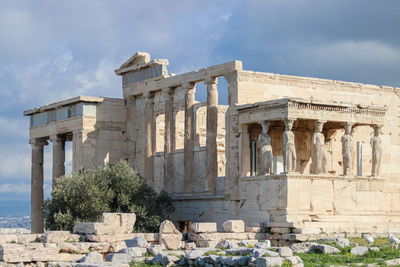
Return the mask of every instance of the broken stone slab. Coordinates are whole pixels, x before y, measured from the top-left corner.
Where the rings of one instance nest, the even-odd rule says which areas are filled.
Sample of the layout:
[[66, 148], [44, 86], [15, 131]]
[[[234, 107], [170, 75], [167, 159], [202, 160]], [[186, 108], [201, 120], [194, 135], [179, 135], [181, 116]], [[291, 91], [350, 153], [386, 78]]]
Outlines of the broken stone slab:
[[159, 264], [165, 266], [170, 266], [174, 264], [175, 262], [179, 261], [179, 258], [176, 256], [160, 254], [159, 254], [155, 256], [151, 262], [153, 264]]
[[191, 224], [191, 228], [192, 232], [197, 233], [213, 233], [217, 232], [217, 224], [213, 222], [199, 222]]
[[70, 243], [66, 242], [63, 242], [58, 245], [60, 250], [60, 252], [69, 253], [76, 253], [85, 254], [89, 252], [89, 248], [91, 247], [91, 243], [85, 242]]
[[[259, 257], [263, 257], [267, 252], [267, 250], [259, 248], [255, 248], [257, 249], [253, 249], [252, 252], [252, 257], [258, 258]], [[277, 255], [279, 256], [278, 252]]]
[[291, 266], [298, 266], [302, 264], [303, 264], [303, 263], [302, 259], [298, 256], [291, 256], [284, 259], [288, 261], [293, 265]]
[[74, 224], [73, 233], [78, 234], [91, 234], [98, 235], [113, 234], [115, 233], [115, 229], [111, 225], [98, 222], [95, 223], [91, 222], [78, 222]]
[[80, 236], [76, 234], [73, 234], [68, 231], [48, 231], [41, 236], [37, 239], [41, 242], [48, 243], [52, 243], [71, 242], [78, 242], [80, 238]]
[[238, 255], [242, 256], [245, 255], [252, 254], [253, 250], [252, 248], [238, 247], [239, 248], [230, 249], [225, 251], [227, 255], [234, 255], [238, 256]]
[[147, 240], [142, 236], [138, 236], [131, 239], [125, 240], [125, 243], [127, 247], [134, 247], [147, 248], [148, 244]]
[[111, 242], [124, 241], [129, 239], [133, 239], [133, 238], [138, 236], [142, 236], [149, 242], [158, 242], [159, 240], [159, 234], [157, 233], [132, 233], [128, 234], [121, 234], [105, 235], [101, 235], [87, 234], [86, 237], [87, 241], [94, 242]]
[[340, 251], [339, 249], [329, 245], [323, 244], [319, 244], [311, 247], [309, 252], [313, 252], [325, 254], [329, 254], [340, 253]]
[[126, 242], [124, 241], [119, 241], [115, 242], [111, 242], [109, 247], [109, 251], [107, 252], [115, 253], [123, 249], [127, 248]]
[[289, 257], [293, 256], [293, 254], [292, 250], [288, 247], [278, 247], [277, 249], [280, 256], [283, 257]]
[[146, 248], [136, 247], [130, 247], [123, 249], [117, 252], [120, 253], [126, 254], [128, 255], [132, 258], [141, 257], [147, 252], [147, 250]]
[[186, 242], [184, 246], [184, 249], [187, 250], [191, 250], [196, 248], [197, 247], [195, 242]]
[[400, 258], [396, 258], [398, 259], [385, 260], [384, 263], [388, 266], [396, 266], [400, 265]]
[[161, 223], [159, 230], [159, 244], [164, 247], [168, 249], [177, 249], [181, 248], [182, 234], [179, 232], [171, 221], [166, 220]]
[[226, 257], [222, 257], [221, 256], [220, 261], [223, 266], [246, 266], [248, 265], [249, 257], [233, 256], [228, 256]]
[[240, 220], [228, 220], [223, 223], [222, 226], [225, 231], [225, 232], [240, 233], [244, 232], [245, 230], [245, 226], [244, 221]]
[[245, 232], [256, 233], [261, 232], [261, 230], [262, 228], [258, 226], [246, 226], [245, 228]]
[[342, 237], [339, 237], [334, 239], [337, 245], [343, 248], [346, 247], [350, 246], [350, 240], [346, 238]]
[[19, 244], [0, 244], [0, 261], [11, 263], [26, 262], [30, 262], [34, 261], [41, 262], [53, 261], [57, 257], [58, 253], [58, 248], [44, 247], [44, 245], [39, 243], [33, 244], [27, 244], [23, 245]]
[[256, 266], [259, 267], [264, 267], [277, 266], [281, 266], [283, 263], [283, 259], [280, 257], [261, 257], [257, 259], [257, 262]]
[[134, 213], [103, 213], [103, 215], [102, 222], [105, 224], [112, 225], [113, 229], [114, 229], [114, 233], [118, 233], [123, 234], [132, 233], [136, 220], [136, 214]]
[[118, 264], [128, 264], [132, 261], [132, 257], [129, 255], [125, 253], [110, 253], [106, 258], [106, 262], [110, 262]]
[[188, 259], [189, 260], [193, 260], [204, 255], [207, 252], [211, 251], [213, 249], [209, 248], [197, 248], [186, 252], [184, 256], [184, 258]]
[[291, 244], [290, 248], [291, 248], [294, 253], [305, 253], [309, 252], [312, 247], [316, 245], [318, 245], [318, 243], [312, 242], [303, 242], [301, 243], [295, 243]]
[[17, 239], [16, 242], [19, 243], [27, 243], [36, 242], [41, 235], [42, 234], [19, 234], [21, 235], [17, 235]]
[[216, 246], [217, 248], [228, 249], [233, 249], [238, 247], [238, 244], [237, 243], [230, 240], [223, 240], [219, 242]]
[[149, 254], [154, 256], [159, 254], [161, 253], [163, 248], [162, 247], [161, 245], [155, 244], [157, 245], [152, 245], [147, 248], [147, 251]]
[[63, 253], [59, 253], [56, 259], [52, 259], [55, 260], [63, 262], [77, 262], [84, 258], [86, 254], [77, 254]]
[[351, 247], [350, 253], [354, 255], [361, 256], [365, 255], [369, 250], [368, 247], [360, 246], [356, 246], [352, 248]]
[[281, 255], [277, 252], [266, 249], [265, 255], [267, 255], [269, 257], [278, 257]]
[[90, 264], [100, 263], [103, 262], [103, 255], [97, 252], [89, 252], [85, 257], [80, 260], [81, 263], [85, 263]]
[[270, 240], [265, 240], [262, 242], [257, 242], [255, 243], [255, 247], [258, 248], [266, 249], [271, 247], [271, 243]]

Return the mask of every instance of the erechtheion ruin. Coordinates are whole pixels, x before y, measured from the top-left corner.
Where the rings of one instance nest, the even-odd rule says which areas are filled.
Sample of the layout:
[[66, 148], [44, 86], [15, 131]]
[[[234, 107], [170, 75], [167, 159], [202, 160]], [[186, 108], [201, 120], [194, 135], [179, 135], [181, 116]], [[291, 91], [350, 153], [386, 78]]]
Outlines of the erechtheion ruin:
[[[400, 88], [266, 73], [243, 70], [241, 61], [229, 62], [178, 75], [168, 74], [168, 60], [151, 60], [149, 54], [138, 52], [114, 72], [122, 77], [123, 99], [100, 97], [77, 97], [25, 111], [25, 115], [30, 116], [30, 143], [32, 147], [32, 232], [43, 232], [42, 204], [43, 200], [43, 146], [53, 144], [53, 180], [65, 173], [65, 142], [73, 142], [73, 172], [84, 166], [96, 167], [124, 159], [141, 173], [149, 184], [159, 191], [163, 190], [172, 194], [176, 208], [172, 219], [177, 222], [222, 222], [231, 219], [243, 219], [247, 226], [258, 226], [263, 222], [269, 231], [288, 239], [301, 239], [304, 235], [324, 233], [400, 233], [400, 112]], [[227, 105], [219, 104], [218, 80], [227, 84]], [[206, 84], [207, 102], [195, 101], [196, 88], [198, 84]]]

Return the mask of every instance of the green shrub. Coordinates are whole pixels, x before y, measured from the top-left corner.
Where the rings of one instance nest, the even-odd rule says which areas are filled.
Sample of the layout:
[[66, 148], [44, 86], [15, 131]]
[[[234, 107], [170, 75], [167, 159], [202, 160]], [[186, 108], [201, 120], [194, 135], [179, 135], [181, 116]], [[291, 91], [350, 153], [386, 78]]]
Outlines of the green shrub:
[[91, 222], [100, 221], [103, 212], [135, 212], [137, 217], [134, 231], [140, 232], [157, 232], [161, 221], [167, 219], [170, 213], [174, 210], [170, 196], [164, 192], [158, 194], [149, 186], [145, 182], [145, 180], [124, 161], [121, 161], [114, 165], [106, 165], [105, 167], [94, 172], [87, 168], [83, 169], [77, 173], [61, 177], [57, 179], [52, 192], [52, 198], [45, 201], [44, 206], [45, 225], [48, 230], [72, 230], [73, 226], [76, 222]]

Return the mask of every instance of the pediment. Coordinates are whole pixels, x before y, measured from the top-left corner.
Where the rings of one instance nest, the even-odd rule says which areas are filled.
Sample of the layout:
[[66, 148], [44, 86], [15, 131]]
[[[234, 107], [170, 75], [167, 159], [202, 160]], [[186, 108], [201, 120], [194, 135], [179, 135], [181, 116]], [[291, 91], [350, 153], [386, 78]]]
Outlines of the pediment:
[[138, 52], [134, 54], [134, 55], [121, 65], [119, 69], [126, 68], [132, 66], [144, 65], [150, 63], [150, 54], [146, 52]]

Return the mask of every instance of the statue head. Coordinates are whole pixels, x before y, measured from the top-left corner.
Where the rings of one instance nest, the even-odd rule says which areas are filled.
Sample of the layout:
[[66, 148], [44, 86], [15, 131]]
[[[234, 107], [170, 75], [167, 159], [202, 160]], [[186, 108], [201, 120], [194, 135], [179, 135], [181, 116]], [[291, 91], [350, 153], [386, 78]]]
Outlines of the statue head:
[[352, 123], [347, 123], [344, 125], [345, 133], [346, 135], [350, 135], [352, 131], [352, 128], [354, 124]]
[[316, 130], [314, 130], [318, 133], [321, 133], [323, 128], [324, 122], [322, 121], [317, 121], [316, 124]]
[[379, 136], [381, 133], [382, 125], [375, 125], [373, 126], [374, 130], [374, 136]]
[[294, 120], [288, 119], [286, 119], [285, 122], [285, 127], [286, 131], [291, 131], [291, 130], [293, 126]]

